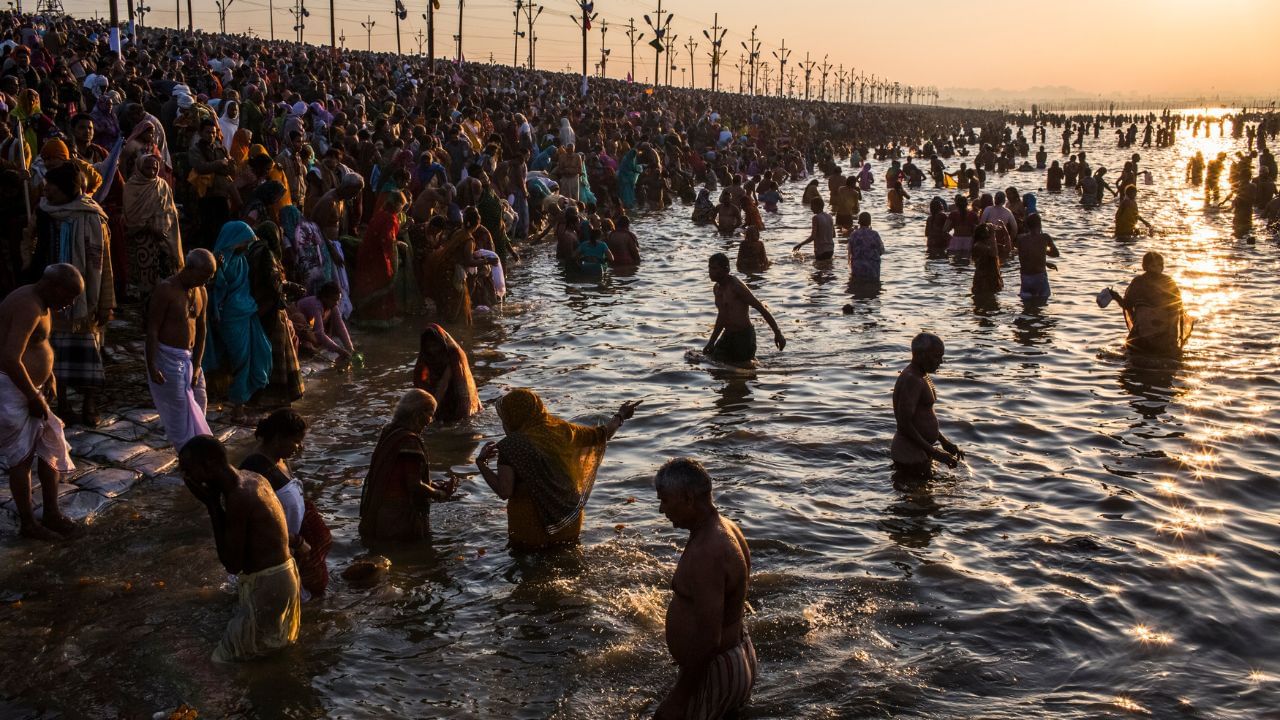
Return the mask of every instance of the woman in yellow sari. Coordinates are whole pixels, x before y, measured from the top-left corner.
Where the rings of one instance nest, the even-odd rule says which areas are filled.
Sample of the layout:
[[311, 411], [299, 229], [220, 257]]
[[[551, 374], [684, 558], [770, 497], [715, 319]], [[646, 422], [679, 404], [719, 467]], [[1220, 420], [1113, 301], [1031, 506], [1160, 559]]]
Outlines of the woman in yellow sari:
[[[587, 426], [571, 423], [550, 414], [536, 393], [528, 389], [518, 388], [508, 393], [498, 404], [498, 411], [506, 436], [500, 441], [487, 443], [477, 457], [477, 466], [488, 484], [500, 498], [507, 500], [509, 546], [515, 549], [536, 550], [577, 541], [583, 525], [585, 505], [592, 489], [607, 443], [626, 420], [632, 417], [639, 402], [625, 402], [605, 425]], [[496, 455], [499, 461], [496, 470], [487, 465]]]

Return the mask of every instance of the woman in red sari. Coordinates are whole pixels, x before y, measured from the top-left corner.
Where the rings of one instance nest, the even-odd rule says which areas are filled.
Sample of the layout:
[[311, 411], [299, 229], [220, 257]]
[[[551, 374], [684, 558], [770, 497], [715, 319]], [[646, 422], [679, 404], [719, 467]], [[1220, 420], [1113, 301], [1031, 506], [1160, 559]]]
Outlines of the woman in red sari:
[[403, 195], [397, 192], [388, 194], [384, 203], [374, 215], [358, 249], [356, 265], [356, 275], [352, 291], [357, 319], [364, 324], [390, 326], [398, 315], [399, 311], [394, 282], [398, 264], [397, 240], [400, 224], [399, 214], [404, 204]]
[[359, 534], [367, 540], [415, 541], [425, 539], [430, 533], [429, 511], [431, 503], [449, 499], [458, 487], [457, 477], [438, 485], [430, 482], [428, 458], [422, 437], [423, 431], [432, 421], [436, 408], [435, 402], [427, 392], [413, 388], [398, 401], [391, 423], [382, 430], [361, 493]]
[[420, 339], [420, 351], [412, 378], [414, 386], [431, 394], [437, 403], [436, 421], [447, 424], [463, 420], [479, 412], [481, 407], [476, 388], [465, 351], [457, 343], [443, 328], [436, 324], [430, 324], [423, 332]]

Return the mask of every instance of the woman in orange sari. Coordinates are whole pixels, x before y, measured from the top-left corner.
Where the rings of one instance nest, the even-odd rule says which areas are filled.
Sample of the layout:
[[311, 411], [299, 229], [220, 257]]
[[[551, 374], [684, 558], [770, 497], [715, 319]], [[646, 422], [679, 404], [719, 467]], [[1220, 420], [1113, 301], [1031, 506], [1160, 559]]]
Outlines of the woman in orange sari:
[[474, 258], [475, 246], [473, 234], [481, 223], [479, 212], [470, 206], [464, 213], [462, 227], [455, 229], [441, 247], [433, 251], [426, 260], [425, 278], [432, 298], [443, 321], [468, 326], [472, 324], [472, 307], [467, 274], [468, 269], [488, 265], [488, 262], [478, 261]]
[[465, 352], [443, 328], [436, 324], [430, 324], [422, 333], [420, 339], [420, 351], [412, 378], [414, 386], [431, 394], [437, 402], [436, 422], [444, 423], [458, 422], [480, 412], [481, 406]]
[[[507, 501], [509, 546], [516, 549], [537, 550], [577, 541], [582, 529], [585, 507], [608, 441], [634, 412], [640, 402], [624, 402], [608, 423], [596, 426], [577, 425], [551, 415], [534, 392], [523, 387], [508, 393], [498, 404], [498, 413], [506, 435], [499, 443], [488, 442], [477, 456], [477, 465], [485, 480], [498, 496]], [[487, 464], [495, 456], [499, 459], [496, 471]]]
[[394, 283], [398, 262], [398, 238], [400, 226], [400, 212], [404, 204], [403, 194], [396, 192], [387, 194], [385, 201], [374, 215], [358, 248], [354, 282], [352, 291], [356, 317], [361, 323], [388, 327], [400, 314]]

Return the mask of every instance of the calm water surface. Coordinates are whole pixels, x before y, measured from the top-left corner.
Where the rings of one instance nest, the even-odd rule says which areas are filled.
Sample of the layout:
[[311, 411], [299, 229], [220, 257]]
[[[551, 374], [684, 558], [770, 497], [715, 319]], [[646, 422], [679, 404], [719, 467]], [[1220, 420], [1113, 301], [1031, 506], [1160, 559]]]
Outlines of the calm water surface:
[[[704, 344], [714, 313], [705, 264], [711, 252], [737, 253], [734, 242], [687, 221], [688, 208], [638, 216], [635, 226], [646, 260], [638, 272], [589, 283], [563, 274], [545, 245], [510, 272], [513, 291], [501, 316], [457, 335], [471, 353], [487, 410], [470, 424], [431, 436], [432, 465], [470, 476], [461, 500], [433, 508], [431, 544], [386, 552], [395, 563], [388, 584], [369, 593], [351, 590], [335, 577], [333, 596], [306, 611], [301, 643], [281, 658], [237, 668], [214, 668], [205, 660], [230, 611], [202, 512], [174, 486], [141, 490], [76, 549], [9, 555], [30, 565], [20, 577], [54, 586], [17, 609], [0, 610], [0, 627], [43, 667], [23, 686], [15, 717], [51, 706], [67, 716], [135, 716], [185, 701], [214, 713], [251, 717], [625, 718], [649, 714], [674, 675], [661, 637], [667, 585], [684, 538], [658, 514], [650, 477], [664, 459], [685, 453], [705, 461], [716, 479], [716, 501], [750, 538], [755, 562], [748, 623], [762, 662], [750, 718], [1274, 717], [1280, 694], [1277, 508], [1280, 311], [1276, 238], [1260, 232], [1256, 244], [1230, 238], [1230, 212], [1208, 213], [1181, 177], [1189, 155], [1237, 149], [1231, 139], [1194, 139], [1185, 133], [1177, 148], [1139, 150], [1156, 186], [1140, 188], [1141, 207], [1159, 234], [1123, 243], [1111, 238], [1114, 203], [1083, 211], [1073, 195], [1038, 192], [1042, 216], [1062, 251], [1048, 306], [1026, 309], [1017, 298], [1017, 268], [1006, 268], [1006, 292], [988, 306], [969, 297], [971, 269], [924, 256], [923, 225], [931, 189], [917, 191], [903, 217], [885, 215], [883, 181], [863, 200], [886, 244], [881, 289], [849, 288], [843, 248], [831, 264], [788, 253], [809, 231], [797, 184], [763, 235], [775, 265], [747, 282], [772, 308], [789, 340], [780, 354], [761, 323], [761, 369], [748, 375], [687, 363], [683, 354]], [[555, 412], [578, 419], [611, 413], [622, 400], [644, 398], [644, 407], [612, 443], [590, 504], [581, 548], [542, 557], [514, 557], [505, 550], [505, 512], [470, 464], [479, 443], [501, 432], [491, 401], [515, 385], [536, 388]], [[376, 435], [407, 381], [416, 352], [416, 321], [400, 332], [360, 336], [370, 366], [350, 377], [313, 381], [301, 408], [315, 423], [298, 470], [335, 532], [334, 569], [365, 553], [356, 533], [359, 492]], [[943, 428], [969, 457], [925, 488], [895, 488], [889, 469], [890, 391], [912, 336], [923, 329], [943, 336], [948, 354], [937, 379]], [[1148, 370], [1124, 358], [1122, 315], [1093, 302], [1098, 289], [1127, 283], [1150, 248], [1163, 252], [1198, 326], [1180, 365]], [[1085, 147], [1116, 178], [1125, 156], [1105, 134]], [[1043, 172], [993, 176], [988, 189], [1040, 190]]]

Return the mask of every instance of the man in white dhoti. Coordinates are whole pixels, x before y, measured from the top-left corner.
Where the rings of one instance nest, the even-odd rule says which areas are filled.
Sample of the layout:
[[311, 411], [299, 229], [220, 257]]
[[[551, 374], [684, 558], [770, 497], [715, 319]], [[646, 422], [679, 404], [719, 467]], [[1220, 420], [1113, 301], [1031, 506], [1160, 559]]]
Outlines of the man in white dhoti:
[[[74, 265], [57, 264], [48, 266], [39, 282], [13, 290], [0, 304], [0, 469], [7, 473], [11, 490], [18, 511], [22, 536], [55, 541], [75, 529], [75, 523], [61, 514], [58, 504], [58, 485], [61, 475], [74, 469], [61, 421], [49, 408], [45, 397], [57, 395], [53, 373], [54, 353], [50, 343], [51, 313], [69, 307], [84, 291], [83, 279]], [[41, 520], [35, 518], [29, 477], [34, 463], [42, 487], [43, 509]]]
[[211, 433], [206, 419], [207, 399], [205, 381], [200, 366], [205, 348], [207, 296], [205, 285], [216, 273], [216, 258], [206, 249], [196, 249], [187, 254], [183, 268], [157, 285], [150, 299], [146, 337], [146, 356], [149, 389], [169, 441], [178, 452], [193, 437]]

